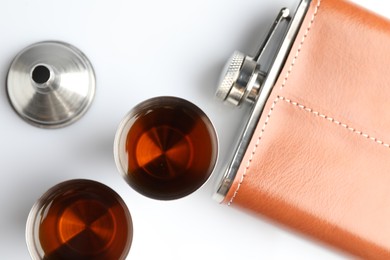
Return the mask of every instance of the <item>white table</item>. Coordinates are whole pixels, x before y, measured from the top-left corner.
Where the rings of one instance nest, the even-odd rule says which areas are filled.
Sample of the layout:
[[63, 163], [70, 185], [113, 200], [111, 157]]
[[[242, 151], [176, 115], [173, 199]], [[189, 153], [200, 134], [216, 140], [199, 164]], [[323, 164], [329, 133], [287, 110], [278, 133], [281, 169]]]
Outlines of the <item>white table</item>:
[[[253, 52], [281, 7], [294, 7], [298, 0], [230, 0], [192, 0], [186, 1], [172, 0], [120, 1], [76, 0], [60, 1], [38, 0], [3, 1], [1, 5], [0, 26], [1, 39], [0, 58], [0, 82], [4, 83], [0, 94], [0, 172], [2, 179], [0, 183], [0, 259], [30, 259], [25, 242], [25, 222], [31, 206], [48, 188], [62, 181], [78, 178], [93, 179], [106, 184], [119, 193], [127, 204], [132, 214], [134, 226], [134, 238], [128, 259], [158, 259], [162, 260], [203, 259], [344, 259], [349, 257], [328, 249], [301, 236], [286, 231], [267, 222], [225, 206], [220, 205], [211, 199], [217, 175], [221, 172], [234, 142], [247, 109], [230, 109], [215, 100], [214, 94], [221, 69], [226, 60], [235, 49], [248, 53]], [[162, 95], [171, 95], [188, 99], [204, 110], [215, 124], [220, 140], [220, 154], [219, 163], [214, 175], [208, 183], [195, 193], [181, 200], [162, 202], [149, 199], [138, 194], [128, 186], [117, 171], [113, 158], [112, 145], [117, 126], [124, 115], [136, 104], [146, 99]], [[19, 118], [8, 103], [4, 84], [9, 65], [16, 54], [26, 46], [42, 40], [58, 40], [68, 42], [81, 49], [91, 60], [97, 76], [97, 88], [96, 97], [90, 109], [82, 119], [71, 126], [55, 130], [39, 129], [28, 124]], [[354, 0], [390, 18], [390, 10], [385, 1]]]

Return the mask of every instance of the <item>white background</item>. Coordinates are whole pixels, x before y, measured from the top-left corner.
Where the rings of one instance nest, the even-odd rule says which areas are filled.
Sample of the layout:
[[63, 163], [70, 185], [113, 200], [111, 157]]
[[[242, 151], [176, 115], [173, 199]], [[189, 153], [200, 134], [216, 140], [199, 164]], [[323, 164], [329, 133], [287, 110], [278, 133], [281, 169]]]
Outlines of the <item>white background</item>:
[[[0, 207], [0, 259], [30, 259], [25, 243], [25, 222], [29, 211], [35, 201], [50, 187], [62, 181], [78, 178], [87, 178], [105, 183], [121, 195], [131, 212], [134, 225], [134, 238], [128, 259], [144, 259], [177, 260], [191, 259], [347, 259], [347, 256], [277, 227], [270, 223], [217, 203], [211, 199], [217, 175], [221, 172], [248, 110], [244, 108], [234, 110], [223, 105], [213, 98], [221, 69], [226, 60], [235, 49], [252, 54], [279, 10], [282, 6], [295, 7], [298, 0], [229, 0], [189, 0], [97, 1], [3, 0], [0, 9], [0, 31], [1, 37], [0, 60], [0, 82], [4, 83], [0, 94]], [[171, 95], [188, 99], [204, 110], [215, 124], [220, 140], [220, 156], [218, 165], [212, 178], [204, 187], [188, 197], [175, 201], [164, 202], [148, 199], [133, 191], [122, 179], [115, 166], [112, 150], [114, 136], [119, 122], [128, 110], [143, 100], [160, 95]], [[91, 60], [97, 76], [97, 93], [91, 108], [81, 120], [66, 128], [54, 130], [39, 129], [26, 123], [15, 114], [8, 102], [5, 88], [6, 74], [13, 57], [23, 48], [33, 43], [44, 40], [58, 40], [70, 43], [82, 50]], [[390, 12], [386, 1], [355, 1], [390, 18]]]

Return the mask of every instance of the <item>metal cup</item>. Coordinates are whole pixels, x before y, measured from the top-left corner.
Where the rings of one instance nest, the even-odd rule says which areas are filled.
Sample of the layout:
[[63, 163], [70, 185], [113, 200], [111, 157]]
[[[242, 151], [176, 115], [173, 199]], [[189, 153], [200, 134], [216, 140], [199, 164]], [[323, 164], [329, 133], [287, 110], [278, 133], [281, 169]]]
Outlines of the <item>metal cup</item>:
[[31, 256], [33, 260], [52, 259], [92, 259], [96, 260], [111, 259], [125, 259], [130, 249], [133, 233], [132, 219], [127, 207], [118, 194], [108, 187], [100, 183], [89, 180], [72, 180], [58, 184], [47, 191], [35, 204], [29, 214], [26, 227], [26, 241]]
[[141, 194], [154, 199], [165, 200], [177, 199], [190, 194], [199, 188], [207, 181], [213, 170], [217, 160], [218, 150], [218, 142], [215, 130], [211, 122], [202, 110], [187, 100], [175, 97], [155, 97], [139, 104], [130, 111], [124, 118], [118, 128], [114, 144], [114, 152], [116, 164], [120, 172], [129, 185]]

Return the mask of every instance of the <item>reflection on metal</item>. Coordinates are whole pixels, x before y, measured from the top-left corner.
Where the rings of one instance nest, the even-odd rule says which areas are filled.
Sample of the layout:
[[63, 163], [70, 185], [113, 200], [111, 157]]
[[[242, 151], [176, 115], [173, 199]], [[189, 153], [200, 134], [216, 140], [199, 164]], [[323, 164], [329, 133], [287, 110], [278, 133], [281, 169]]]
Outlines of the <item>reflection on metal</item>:
[[36, 126], [46, 128], [58, 128], [71, 124], [81, 117], [87, 110], [92, 102], [95, 92], [95, 75], [91, 64], [85, 55], [75, 47], [61, 42], [47, 41], [34, 44], [24, 49], [16, 56], [11, 65], [8, 73], [7, 82], [7, 91], [10, 102], [17, 113], [26, 121]]

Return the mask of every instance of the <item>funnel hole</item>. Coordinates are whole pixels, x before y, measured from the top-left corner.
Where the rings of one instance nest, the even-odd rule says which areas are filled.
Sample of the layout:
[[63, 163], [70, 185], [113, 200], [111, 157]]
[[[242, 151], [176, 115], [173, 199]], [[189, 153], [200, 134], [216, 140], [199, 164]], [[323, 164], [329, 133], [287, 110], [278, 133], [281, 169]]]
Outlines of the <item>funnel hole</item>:
[[39, 84], [43, 84], [47, 82], [49, 80], [50, 76], [50, 71], [46, 66], [42, 65], [39, 65], [35, 67], [32, 72], [32, 79], [35, 83]]

